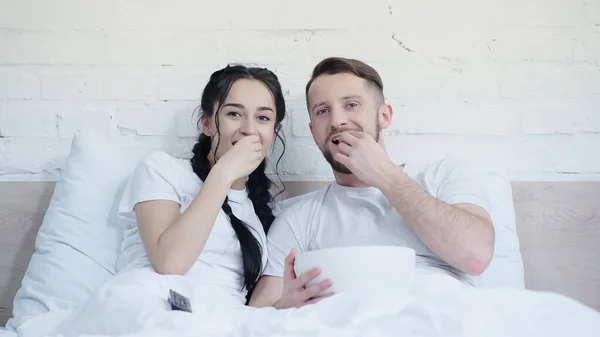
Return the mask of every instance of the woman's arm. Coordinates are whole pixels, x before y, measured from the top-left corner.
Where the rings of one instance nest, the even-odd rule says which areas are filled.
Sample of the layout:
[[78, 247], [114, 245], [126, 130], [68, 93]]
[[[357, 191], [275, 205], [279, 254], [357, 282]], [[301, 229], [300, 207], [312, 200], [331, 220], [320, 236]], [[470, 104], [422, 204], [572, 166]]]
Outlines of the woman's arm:
[[185, 212], [180, 214], [180, 205], [174, 201], [166, 200], [156, 200], [141, 202], [136, 205], [134, 209], [141, 238], [147, 251], [152, 264], [156, 271], [161, 274], [176, 274], [183, 275], [190, 269], [202, 251], [230, 187], [231, 183], [224, 174], [220, 174], [218, 170], [212, 170], [203, 185], [199, 192]]

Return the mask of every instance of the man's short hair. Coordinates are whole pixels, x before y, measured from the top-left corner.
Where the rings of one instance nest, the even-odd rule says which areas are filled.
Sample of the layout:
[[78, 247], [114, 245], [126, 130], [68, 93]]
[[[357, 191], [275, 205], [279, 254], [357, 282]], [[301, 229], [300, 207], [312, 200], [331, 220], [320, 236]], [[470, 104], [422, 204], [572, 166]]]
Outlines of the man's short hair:
[[329, 57], [318, 63], [314, 68], [310, 79], [306, 86], [305, 91], [306, 100], [308, 106], [308, 92], [315, 79], [321, 75], [327, 74], [331, 75], [341, 73], [349, 73], [366, 80], [368, 85], [374, 92], [376, 96], [376, 104], [379, 106], [384, 103], [383, 84], [381, 77], [374, 68], [359, 60], [340, 57]]

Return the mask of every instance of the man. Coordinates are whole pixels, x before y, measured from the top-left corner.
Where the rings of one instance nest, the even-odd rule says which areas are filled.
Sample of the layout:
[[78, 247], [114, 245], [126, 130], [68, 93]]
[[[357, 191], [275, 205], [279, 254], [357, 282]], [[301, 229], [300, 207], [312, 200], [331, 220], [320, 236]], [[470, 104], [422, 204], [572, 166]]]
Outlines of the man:
[[384, 102], [382, 81], [376, 70], [361, 61], [342, 58], [329, 58], [322, 61], [314, 68], [312, 76], [306, 87], [307, 106], [310, 117], [309, 126], [315, 142], [332, 168], [335, 179], [328, 187], [304, 196], [287, 208], [277, 217], [268, 234], [268, 265], [253, 294], [250, 305], [282, 308], [299, 307], [322, 300], [313, 296], [332, 285], [329, 279], [311, 287], [305, 287], [307, 282], [318, 275], [319, 270], [312, 270], [302, 275], [295, 275], [293, 266], [296, 252], [340, 246], [371, 245], [398, 245], [413, 248], [417, 255], [417, 267], [446, 272], [466, 283], [470, 283], [472, 276], [481, 274], [492, 260], [494, 246], [494, 231], [485, 199], [478, 190], [478, 182], [472, 174], [461, 170], [450, 161], [442, 160], [413, 178], [404, 172], [404, 166], [395, 165], [387, 155], [381, 131], [391, 125], [393, 108]]

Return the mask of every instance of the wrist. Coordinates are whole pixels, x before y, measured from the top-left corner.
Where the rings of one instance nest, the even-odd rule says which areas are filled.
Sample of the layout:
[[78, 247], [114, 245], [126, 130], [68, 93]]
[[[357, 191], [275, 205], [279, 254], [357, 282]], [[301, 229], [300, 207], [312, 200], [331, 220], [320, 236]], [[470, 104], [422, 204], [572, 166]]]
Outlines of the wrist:
[[378, 182], [376, 187], [385, 193], [388, 189], [396, 189], [399, 182], [403, 181], [404, 179], [409, 177], [403, 172], [403, 165], [399, 166], [394, 163], [390, 161], [383, 171]]
[[210, 172], [206, 180], [209, 181], [207, 180], [215, 181], [217, 184], [226, 186], [228, 190], [230, 188], [234, 181], [231, 176], [225, 168], [217, 162], [210, 171]]
[[393, 163], [386, 170], [385, 174], [382, 174], [381, 182], [380, 182], [378, 187], [385, 195], [389, 195], [391, 193], [395, 193], [401, 189], [406, 183], [410, 179], [403, 170], [404, 169], [404, 165], [399, 166]]

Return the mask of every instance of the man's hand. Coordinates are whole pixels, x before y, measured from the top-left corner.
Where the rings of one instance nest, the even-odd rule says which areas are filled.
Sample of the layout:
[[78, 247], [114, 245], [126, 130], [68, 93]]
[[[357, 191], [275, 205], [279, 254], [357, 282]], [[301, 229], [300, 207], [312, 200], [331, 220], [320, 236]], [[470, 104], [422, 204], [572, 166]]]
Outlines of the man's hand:
[[389, 158], [382, 144], [383, 137], [381, 131], [379, 135], [379, 143], [368, 133], [356, 131], [344, 132], [340, 135], [338, 148], [339, 152], [335, 154], [334, 159], [344, 165], [359, 179], [366, 184], [380, 189], [386, 186], [390, 179], [388, 176], [398, 168]]
[[325, 280], [317, 284], [311, 286], [307, 288], [306, 284], [311, 280], [320, 274], [320, 270], [316, 269], [312, 269], [297, 277], [294, 270], [294, 263], [297, 250], [293, 249], [292, 250], [285, 260], [284, 273], [284, 284], [281, 298], [273, 305], [277, 309], [283, 309], [295, 307], [298, 308], [308, 304], [316, 303], [322, 299], [334, 295], [331, 293], [317, 298], [313, 297], [321, 291], [330, 287], [332, 283], [331, 280]]

